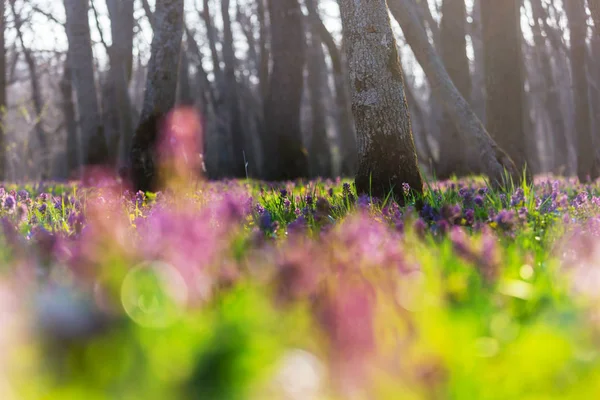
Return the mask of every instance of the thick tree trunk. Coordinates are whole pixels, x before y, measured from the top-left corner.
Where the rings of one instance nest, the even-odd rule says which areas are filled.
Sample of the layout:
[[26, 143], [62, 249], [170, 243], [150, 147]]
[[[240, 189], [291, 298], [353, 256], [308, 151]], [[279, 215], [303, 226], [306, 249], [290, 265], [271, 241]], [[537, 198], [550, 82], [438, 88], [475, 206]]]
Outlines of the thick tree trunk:
[[158, 138], [158, 125], [163, 117], [168, 113], [175, 104], [178, 75], [178, 67], [182, 42], [183, 26], [183, 0], [158, 0], [154, 17], [156, 29], [153, 37], [143, 104], [139, 125], [134, 135], [131, 153], [131, 169], [133, 184], [136, 190], [157, 190], [157, 179], [155, 146]]
[[594, 150], [591, 129], [591, 119], [589, 107], [588, 90], [588, 85], [586, 71], [586, 37], [587, 27], [584, 0], [565, 0], [565, 9], [568, 18], [570, 37], [570, 49], [571, 69], [573, 85], [573, 92], [575, 107], [575, 126], [577, 141], [577, 173], [581, 182], [586, 182], [589, 178], [594, 179], [597, 177], [592, 170], [594, 159]]
[[526, 156], [526, 140], [524, 126], [524, 113], [526, 109], [524, 101], [524, 78], [522, 48], [522, 37], [520, 25], [520, 8], [521, 0], [510, 0], [498, 1], [482, 0], [481, 5], [481, 12], [483, 33], [485, 78], [486, 86], [486, 114], [487, 130], [502, 149], [507, 152], [514, 162], [521, 175], [525, 169], [530, 173]]
[[564, 117], [560, 103], [560, 99], [557, 85], [554, 79], [552, 68], [552, 64], [546, 39], [542, 33], [542, 26], [540, 22], [547, 18], [546, 12], [542, 5], [541, 0], [530, 0], [532, 8], [533, 22], [532, 28], [535, 47], [539, 64], [541, 68], [541, 77], [544, 90], [543, 100], [545, 107], [545, 111], [549, 119], [553, 134], [555, 151], [552, 168], [555, 173], [560, 174], [569, 174], [568, 150], [567, 131]]
[[4, 123], [7, 106], [6, 87], [6, 53], [5, 34], [6, 26], [5, 5], [5, 1], [2, 0], [0, 6], [0, 87], [0, 182], [6, 180], [6, 170], [5, 166], [6, 162], [6, 133], [4, 127]]
[[305, 59], [305, 45], [303, 23], [303, 16], [298, 0], [269, 0], [269, 9], [271, 33], [271, 52], [273, 64], [265, 107], [266, 140], [264, 140], [265, 178], [269, 180], [285, 180], [308, 177], [308, 164], [306, 150], [303, 146], [300, 119], [300, 112], [303, 89], [303, 75]]
[[[450, 77], [458, 90], [465, 99], [469, 99], [471, 92], [471, 78], [466, 43], [466, 9], [464, 0], [444, 0], [442, 4], [442, 15], [440, 32], [440, 50], [443, 63]], [[437, 174], [438, 178], [444, 179], [453, 174], [461, 176], [469, 173], [469, 165], [467, 157], [467, 145], [462, 140], [447, 111], [443, 116], [442, 123], [443, 129], [440, 140], [440, 151]]]
[[488, 174], [493, 184], [504, 184], [505, 172], [516, 179], [520, 175], [511, 159], [494, 141], [490, 136], [467, 102], [454, 85], [433, 47], [429, 42], [425, 29], [421, 23], [413, 0], [388, 0], [391, 12], [398, 21], [405, 35], [407, 42], [411, 47], [419, 63], [423, 69], [434, 92], [441, 100], [447, 113], [451, 116], [453, 122], [456, 126], [464, 141], [471, 144], [479, 155], [483, 173]]
[[[106, 162], [107, 154], [102, 154], [102, 141], [106, 149], [106, 142], [102, 127], [94, 74], [94, 63], [88, 18], [89, 0], [64, 0], [66, 12], [66, 26], [73, 77], [73, 82], [76, 94], [81, 133], [81, 144], [85, 165], [94, 164], [100, 164]], [[92, 142], [97, 145], [91, 146]]]
[[402, 185], [407, 184], [416, 192], [422, 192], [422, 181], [418, 166], [407, 103], [404, 91], [403, 74], [385, 0], [340, 0], [340, 8], [347, 49], [352, 97], [352, 110], [357, 130], [358, 148], [358, 169], [355, 182], [358, 192], [382, 199], [392, 192], [398, 201], [403, 201], [405, 197]]

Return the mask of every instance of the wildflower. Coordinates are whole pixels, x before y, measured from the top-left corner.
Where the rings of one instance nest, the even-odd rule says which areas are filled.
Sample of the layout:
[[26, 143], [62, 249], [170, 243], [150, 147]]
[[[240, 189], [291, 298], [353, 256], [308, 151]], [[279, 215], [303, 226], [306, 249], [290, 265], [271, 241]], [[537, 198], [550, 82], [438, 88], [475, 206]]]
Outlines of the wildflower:
[[484, 200], [482, 196], [480, 195], [476, 196], [475, 195], [474, 202], [476, 206], [482, 207], [484, 204]]
[[514, 220], [515, 212], [512, 210], [501, 210], [494, 219], [494, 222], [501, 228], [505, 230], [511, 229], [514, 224]]
[[359, 208], [364, 209], [368, 208], [371, 203], [368, 195], [363, 194], [359, 196], [358, 200], [358, 204]]
[[288, 193], [286, 189], [281, 189], [280, 192], [280, 197], [282, 198], [286, 198]]
[[4, 207], [9, 213], [13, 212], [16, 206], [16, 201], [14, 196], [13, 195], [9, 195], [5, 198], [4, 203]]
[[21, 200], [25, 200], [29, 198], [29, 192], [25, 190], [20, 190], [18, 193], [18, 198]]
[[515, 207], [520, 205], [524, 202], [525, 198], [524, 196], [524, 192], [522, 188], [518, 188], [514, 193], [511, 198], [511, 206]]
[[475, 217], [475, 214], [473, 209], [469, 209], [465, 211], [465, 216], [464, 214], [465, 220], [465, 224], [468, 225], [473, 225]]
[[306, 201], [307, 206], [309, 206], [309, 207], [313, 205], [313, 197], [311, 195], [307, 195], [305, 199]]
[[405, 196], [408, 196], [410, 192], [410, 185], [407, 183], [405, 181], [402, 185], [403, 192]]

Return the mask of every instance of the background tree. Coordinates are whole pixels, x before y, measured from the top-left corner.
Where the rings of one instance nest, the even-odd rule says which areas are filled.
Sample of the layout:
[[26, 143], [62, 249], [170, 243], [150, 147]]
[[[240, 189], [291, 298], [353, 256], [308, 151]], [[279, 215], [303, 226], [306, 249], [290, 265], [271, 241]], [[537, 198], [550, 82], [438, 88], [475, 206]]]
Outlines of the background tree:
[[521, 48], [522, 38], [520, 23], [520, 10], [521, 0], [485, 1], [481, 1], [486, 96], [486, 122], [488, 131], [501, 148], [505, 150], [514, 162], [518, 170], [522, 172], [527, 167], [528, 172], [526, 152], [526, 140], [524, 128], [524, 114], [525, 110], [524, 93], [523, 61]]
[[106, 161], [108, 156], [105, 151], [106, 143], [101, 122], [94, 71], [94, 59], [90, 34], [90, 29], [88, 17], [89, 4], [88, 0], [63, 0], [66, 12], [66, 30], [69, 47], [70, 65], [73, 77], [73, 84], [76, 95], [81, 137], [82, 152], [85, 164], [100, 164]]
[[[442, 13], [440, 33], [440, 52], [445, 68], [456, 87], [465, 99], [469, 99], [471, 94], [471, 80], [469, 62], [467, 54], [466, 35], [466, 9], [464, 0], [442, 0]], [[467, 145], [461, 139], [456, 127], [448, 114], [444, 113], [442, 126], [443, 130], [440, 138], [440, 147], [439, 166], [436, 172], [437, 177], [442, 179], [447, 178], [452, 174], [465, 175], [469, 172], [469, 164], [467, 156]]]
[[156, 189], [157, 179], [155, 146], [158, 138], [158, 130], [161, 120], [175, 105], [179, 63], [183, 31], [183, 0], [158, 0], [154, 14], [154, 33], [143, 104], [139, 125], [134, 135], [131, 153], [131, 176], [135, 189], [145, 191]]
[[307, 152], [303, 145], [300, 121], [300, 111], [303, 88], [303, 75], [306, 51], [302, 12], [298, 0], [269, 0], [269, 4], [272, 69], [270, 76], [268, 93], [264, 108], [266, 128], [264, 146], [264, 153], [268, 155], [268, 162], [264, 168], [266, 180], [282, 180], [299, 178], [308, 176], [308, 167]]

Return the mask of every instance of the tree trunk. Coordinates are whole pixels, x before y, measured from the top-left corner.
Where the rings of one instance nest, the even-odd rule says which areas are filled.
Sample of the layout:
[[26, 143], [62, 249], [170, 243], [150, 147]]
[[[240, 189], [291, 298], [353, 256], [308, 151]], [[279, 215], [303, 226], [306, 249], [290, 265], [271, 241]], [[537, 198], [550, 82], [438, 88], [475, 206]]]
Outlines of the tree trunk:
[[404, 91], [403, 74], [385, 0], [340, 0], [340, 6], [349, 66], [352, 98], [352, 110], [357, 130], [358, 148], [358, 169], [355, 180], [358, 193], [367, 194], [380, 199], [386, 198], [392, 192], [397, 201], [403, 201], [405, 197], [403, 185], [408, 184], [416, 193], [421, 193], [423, 184], [418, 166], [407, 103]]
[[560, 103], [560, 99], [557, 85], [554, 79], [548, 45], [545, 38], [542, 33], [542, 26], [539, 22], [546, 19], [547, 15], [542, 5], [541, 0], [530, 0], [532, 8], [533, 22], [532, 28], [535, 47], [539, 64], [541, 68], [541, 78], [544, 91], [543, 100], [545, 107], [545, 111], [549, 119], [553, 133], [555, 152], [553, 159], [553, 171], [558, 174], [569, 174], [568, 152], [567, 129]]
[[80, 157], [77, 134], [77, 125], [75, 107], [73, 100], [72, 76], [71, 61], [68, 53], [64, 65], [64, 70], [62, 78], [60, 82], [60, 87], [62, 98], [62, 108], [64, 123], [67, 135], [66, 142], [66, 158], [67, 178], [71, 178], [76, 174], [79, 167]]
[[157, 189], [157, 179], [155, 146], [158, 138], [158, 125], [162, 119], [171, 109], [175, 105], [178, 76], [178, 67], [182, 42], [183, 26], [183, 0], [158, 0], [156, 6], [154, 17], [156, 29], [153, 37], [142, 110], [139, 125], [134, 135], [131, 153], [131, 169], [133, 184], [136, 190], [148, 191]]
[[307, 2], [307, 7], [312, 24], [319, 34], [321, 40], [327, 48], [332, 66], [334, 78], [336, 110], [337, 132], [338, 130], [337, 138], [340, 151], [341, 160], [340, 173], [344, 176], [352, 176], [356, 173], [357, 154], [356, 135], [352, 120], [348, 90], [348, 76], [346, 68], [343, 61], [343, 55], [338, 48], [332, 36], [323, 23], [316, 8], [309, 7], [310, 3]]
[[272, 68], [265, 108], [266, 139], [263, 144], [264, 148], [263, 156], [267, 162], [264, 168], [266, 180], [285, 180], [308, 177], [308, 164], [306, 150], [303, 146], [300, 119], [300, 113], [303, 89], [303, 77], [305, 58], [305, 45], [303, 23], [303, 16], [298, 0], [269, 0], [269, 13], [270, 17]]
[[[15, 7], [15, 0], [9, 1], [11, 7], [18, 39], [22, 48], [24, 56], [29, 72], [31, 89], [31, 93], [35, 117], [34, 129], [39, 147], [40, 156], [37, 162], [42, 172], [42, 178], [48, 178], [48, 173], [50, 169], [48, 141], [47, 135], [43, 128], [42, 119], [43, 115], [43, 103], [41, 90], [37, 73], [37, 66], [36, 61], [30, 49], [26, 47], [22, 30], [22, 21], [20, 16]], [[32, 141], [29, 141], [28, 150], [28, 163], [33, 163], [35, 158], [33, 145]]]
[[266, 0], [257, 0], [257, 11], [259, 27], [259, 50], [260, 54], [259, 77], [259, 83], [261, 98], [264, 106], [268, 94], [269, 72], [269, 63], [270, 57], [267, 45], [268, 37], [267, 17], [264, 2]]
[[520, 24], [520, 8], [521, 0], [482, 0], [481, 5], [481, 12], [483, 33], [486, 98], [486, 119], [488, 131], [502, 149], [507, 152], [514, 162], [521, 176], [525, 170], [530, 174], [526, 156], [526, 140], [524, 128], [524, 78], [522, 48], [522, 38]]
[[[64, 0], [66, 12], [66, 26], [74, 85], [77, 100], [81, 134], [82, 153], [85, 158], [84, 165], [101, 164], [106, 161], [107, 154], [102, 154], [106, 147], [106, 142], [102, 127], [94, 74], [94, 63], [88, 18], [89, 0]], [[104, 142], [104, 148], [101, 147]]]
[[322, 44], [316, 24], [311, 23], [315, 17], [310, 14], [317, 11], [317, 3], [313, 0], [304, 0], [309, 13], [307, 26], [311, 29], [307, 29], [308, 49], [308, 86], [311, 114], [311, 132], [309, 146], [309, 160], [311, 177], [330, 177], [332, 172], [331, 155], [331, 150], [329, 140], [327, 136], [326, 106], [325, 99], [327, 95], [328, 85], [327, 68]]
[[189, 69], [190, 65], [188, 55], [186, 50], [182, 49], [180, 53], [180, 59], [178, 77], [177, 90], [176, 103], [179, 104], [188, 105], [193, 104], [193, 97], [191, 91], [190, 73]]
[[229, 123], [228, 129], [231, 143], [232, 157], [229, 165], [226, 166], [230, 176], [238, 178], [246, 178], [244, 157], [247, 152], [247, 147], [245, 143], [243, 128], [241, 124], [241, 112], [239, 106], [238, 84], [235, 73], [236, 65], [236, 60], [230, 14], [230, 0], [221, 0], [221, 12], [223, 23], [223, 42], [224, 80], [224, 103], [226, 107], [225, 113], [228, 117]]
[[590, 177], [593, 181], [596, 177], [592, 170], [594, 159], [594, 150], [591, 129], [591, 119], [589, 107], [588, 90], [588, 85], [586, 71], [586, 37], [587, 27], [584, 0], [565, 0], [565, 10], [567, 14], [570, 36], [570, 48], [571, 70], [573, 85], [573, 92], [575, 107], [575, 128], [577, 140], [577, 173], [581, 182], [587, 182]]
[[427, 77], [432, 90], [441, 99], [446, 111], [451, 117], [464, 142], [471, 143], [479, 156], [483, 172], [488, 175], [493, 184], [500, 185], [505, 183], [506, 172], [515, 179], [520, 175], [511, 159], [494, 141], [490, 136], [467, 102], [454, 85], [433, 47], [429, 42], [426, 32], [419, 19], [413, 0], [388, 0], [391, 12], [398, 21], [410, 46]]
[[114, 95], [110, 101], [118, 116], [118, 134], [110, 140], [110, 152], [118, 152], [117, 159], [119, 163], [125, 163], [129, 153], [134, 129], [133, 124], [132, 107], [128, 89], [132, 74], [133, 50], [133, 18], [134, 0], [119, 1], [115, 0], [106, 0], [111, 22], [111, 33], [113, 38], [119, 38], [119, 40], [113, 39], [109, 52], [110, 64], [110, 78]]
[[[449, 75], [456, 87], [464, 98], [469, 99], [471, 92], [471, 81], [469, 63], [466, 44], [466, 9], [464, 0], [444, 0], [442, 4], [442, 12], [440, 42], [440, 50], [443, 63]], [[436, 173], [438, 178], [445, 179], [454, 174], [461, 176], [469, 174], [469, 166], [467, 156], [467, 145], [462, 140], [447, 111], [443, 116], [442, 123], [443, 131], [440, 140], [440, 151], [438, 167]]]
[[203, 0], [203, 9], [201, 13], [201, 16], [204, 21], [206, 28], [206, 34], [209, 47], [211, 53], [211, 57], [213, 68], [214, 79], [218, 87], [223, 81], [223, 73], [220, 64], [220, 58], [217, 49], [216, 45], [217, 41], [217, 33], [214, 27], [212, 17], [210, 11], [210, 7], [209, 0]]
[[6, 136], [4, 126], [5, 117], [7, 108], [6, 83], [6, 53], [5, 34], [6, 26], [5, 5], [5, 1], [2, 0], [0, 6], [0, 22], [1, 20], [0, 28], [0, 182], [6, 180]]

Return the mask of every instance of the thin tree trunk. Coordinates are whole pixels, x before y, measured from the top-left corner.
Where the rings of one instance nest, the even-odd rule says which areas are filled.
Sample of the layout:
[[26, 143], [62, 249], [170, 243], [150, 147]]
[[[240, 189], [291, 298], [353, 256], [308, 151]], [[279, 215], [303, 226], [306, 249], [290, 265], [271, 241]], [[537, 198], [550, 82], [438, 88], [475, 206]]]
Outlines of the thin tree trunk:
[[85, 158], [84, 165], [105, 163], [107, 157], [106, 151], [106, 142], [102, 127], [94, 74], [94, 63], [88, 18], [89, 0], [64, 0], [66, 12], [66, 26], [74, 85], [77, 100], [81, 134], [82, 153]]
[[[29, 70], [32, 100], [35, 114], [35, 120], [34, 129], [38, 143], [41, 155], [39, 165], [41, 167], [42, 177], [46, 177], [50, 168], [48, 142], [47, 135], [43, 128], [42, 122], [43, 112], [43, 103], [41, 91], [37, 74], [37, 68], [36, 61], [30, 49], [26, 47], [22, 30], [22, 21], [20, 16], [15, 7], [15, 0], [9, 1], [11, 7], [18, 39], [23, 51], [24, 57]], [[33, 163], [34, 152], [33, 145], [30, 140], [28, 148], [29, 162]]]
[[[464, 0], [444, 0], [442, 4], [442, 12], [440, 42], [440, 50], [443, 63], [449, 75], [456, 87], [464, 98], [469, 99], [471, 92], [471, 81], [469, 63], [466, 45], [466, 9]], [[469, 173], [469, 164], [467, 158], [467, 145], [462, 140], [450, 116], [444, 112], [442, 127], [444, 127], [440, 140], [440, 150], [437, 177], [443, 179], [447, 178], [454, 174], [461, 176]]]
[[72, 178], [76, 173], [79, 167], [80, 156], [78, 142], [76, 114], [73, 98], [72, 76], [71, 61], [68, 53], [64, 65], [64, 70], [62, 78], [60, 82], [60, 86], [62, 98], [62, 107], [63, 117], [67, 135], [66, 142], [66, 156], [67, 178]]
[[111, 20], [111, 33], [113, 38], [119, 38], [119, 40], [113, 40], [109, 50], [110, 64], [110, 78], [114, 95], [110, 101], [118, 116], [118, 134], [111, 139], [110, 153], [117, 152], [118, 156], [111, 156], [121, 163], [125, 163], [130, 150], [134, 127], [131, 100], [129, 95], [128, 86], [132, 76], [133, 48], [133, 0], [106, 0], [107, 6]]
[[398, 201], [403, 201], [405, 197], [403, 184], [407, 184], [417, 193], [422, 192], [422, 185], [412, 133], [410, 118], [404, 90], [404, 80], [396, 45], [385, 0], [339, 0], [349, 65], [352, 97], [352, 110], [357, 130], [358, 146], [358, 169], [355, 180], [357, 192], [383, 199], [391, 192]]
[[317, 11], [317, 4], [315, 0], [304, 0], [309, 13], [307, 27], [308, 49], [308, 86], [311, 114], [311, 130], [309, 146], [309, 160], [311, 175], [313, 177], [330, 177], [332, 171], [330, 143], [327, 134], [326, 107], [325, 100], [328, 88], [327, 69], [323, 48], [317, 26], [312, 22], [315, 18], [313, 14]]
[[310, 35], [309, 39], [308, 53], [309, 57], [308, 62], [308, 87], [311, 115], [311, 128], [309, 146], [309, 164], [312, 177], [329, 177], [331, 174], [331, 154], [329, 141], [327, 135], [327, 131], [325, 109], [325, 95], [324, 91], [327, 90], [327, 71], [321, 43], [314, 31]]
[[591, 119], [589, 107], [589, 98], [586, 70], [586, 36], [587, 27], [584, 0], [565, 0], [565, 10], [568, 18], [570, 37], [570, 49], [571, 69], [573, 85], [573, 91], [575, 106], [575, 128], [577, 140], [577, 173], [581, 182], [587, 182], [590, 177], [593, 181], [596, 177], [592, 170], [594, 159], [594, 152], [591, 129]]
[[267, 17], [264, 2], [266, 0], [257, 0], [257, 11], [259, 26], [259, 54], [260, 59], [259, 72], [259, 80], [261, 99], [264, 105], [268, 94], [269, 76], [269, 63], [270, 57], [268, 47], [267, 48], [268, 34]]
[[230, 176], [241, 178], [246, 177], [244, 155], [247, 151], [247, 147], [245, 143], [243, 128], [241, 124], [241, 113], [239, 105], [238, 85], [235, 72], [236, 64], [235, 50], [234, 45], [230, 14], [230, 0], [221, 0], [221, 12], [223, 23], [223, 42], [224, 80], [224, 103], [226, 106], [226, 113], [229, 118], [229, 138], [231, 142], [232, 156], [231, 162], [227, 167]]
[[7, 108], [6, 83], [6, 51], [5, 34], [6, 26], [5, 5], [5, 1], [2, 0], [0, 6], [0, 85], [0, 182], [6, 180], [6, 141], [5, 118]]
[[186, 49], [182, 49], [180, 56], [179, 70], [178, 74], [177, 95], [177, 99], [176, 103], [181, 104], [188, 105], [193, 103], [193, 97], [191, 91], [190, 73], [189, 70], [190, 64]]
[[348, 89], [348, 74], [343, 61], [343, 54], [338, 48], [331, 34], [322, 22], [317, 9], [307, 2], [307, 7], [309, 14], [310, 20], [313, 25], [313, 29], [316, 29], [322, 42], [327, 49], [330, 59], [332, 65], [335, 91], [336, 113], [337, 129], [338, 132], [337, 137], [341, 158], [341, 166], [340, 171], [343, 176], [352, 176], [356, 173], [357, 154], [356, 135], [352, 119]]
[[308, 160], [302, 141], [302, 134], [300, 120], [300, 113], [303, 89], [303, 78], [306, 48], [304, 39], [303, 16], [298, 0], [269, 0], [269, 8], [271, 35], [271, 52], [273, 64], [269, 84], [268, 94], [264, 109], [267, 136], [263, 143], [264, 149], [263, 155], [267, 163], [264, 169], [266, 180], [285, 180], [308, 177]]
[[178, 67], [182, 42], [183, 28], [184, 23], [183, 16], [184, 7], [183, 0], [158, 0], [154, 14], [156, 30], [153, 37], [143, 104], [139, 125], [134, 135], [131, 153], [131, 168], [133, 184], [136, 190], [156, 190], [157, 186], [155, 146], [158, 138], [158, 125], [164, 116], [169, 112], [176, 102], [176, 90], [178, 78]]
[[514, 162], [521, 176], [526, 169], [530, 178], [530, 172], [527, 163], [526, 151], [527, 145], [524, 127], [524, 78], [522, 48], [522, 38], [520, 24], [520, 0], [491, 1], [483, 0], [481, 4], [481, 10], [484, 50], [484, 60], [486, 91], [486, 119], [488, 131], [501, 148], [507, 152]]
[[542, 26], [539, 22], [546, 19], [547, 15], [542, 5], [541, 0], [530, 0], [532, 8], [533, 22], [532, 28], [535, 47], [539, 64], [541, 68], [541, 78], [543, 83], [544, 91], [543, 101], [545, 105], [545, 111], [549, 119], [553, 131], [554, 145], [556, 151], [553, 158], [554, 162], [552, 166], [554, 172], [558, 174], [569, 174], [568, 152], [567, 129], [560, 103], [558, 87], [554, 79], [551, 60], [548, 51], [548, 45], [542, 33]]
[[203, 9], [200, 14], [204, 22], [206, 27], [206, 31], [207, 39], [209, 47], [211, 53], [211, 57], [213, 68], [213, 73], [218, 87], [223, 81], [223, 73], [220, 64], [220, 57], [218, 53], [216, 45], [217, 41], [217, 34], [213, 24], [212, 16], [211, 16], [209, 0], [203, 0]]
[[512, 160], [496, 143], [488, 133], [467, 102], [454, 85], [433, 47], [429, 42], [426, 32], [420, 21], [413, 0], [388, 0], [391, 12], [398, 21], [403, 31], [408, 43], [411, 47], [419, 63], [425, 72], [432, 90], [441, 100], [462, 138], [467, 143], [472, 143], [480, 157], [483, 172], [487, 174], [493, 183], [497, 185], [505, 182], [505, 171], [514, 178], [518, 178], [519, 174]]

